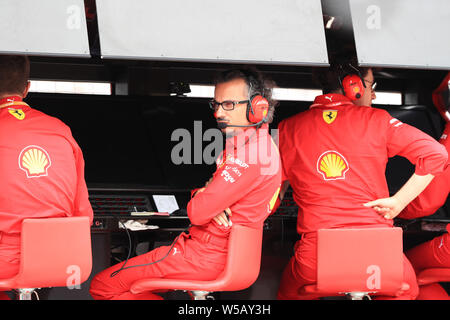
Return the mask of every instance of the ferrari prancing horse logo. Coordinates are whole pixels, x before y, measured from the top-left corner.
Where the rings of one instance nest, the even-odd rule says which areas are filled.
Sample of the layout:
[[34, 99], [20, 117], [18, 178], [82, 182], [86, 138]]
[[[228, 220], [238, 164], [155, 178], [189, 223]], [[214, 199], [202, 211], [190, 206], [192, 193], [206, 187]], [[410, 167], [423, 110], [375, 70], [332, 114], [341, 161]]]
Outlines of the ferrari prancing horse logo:
[[8, 108], [9, 113], [19, 120], [23, 120], [25, 118], [25, 114], [22, 109], [20, 109]]
[[337, 115], [337, 110], [326, 110], [324, 111], [323, 112], [323, 117], [324, 121], [328, 124], [331, 124], [336, 119]]

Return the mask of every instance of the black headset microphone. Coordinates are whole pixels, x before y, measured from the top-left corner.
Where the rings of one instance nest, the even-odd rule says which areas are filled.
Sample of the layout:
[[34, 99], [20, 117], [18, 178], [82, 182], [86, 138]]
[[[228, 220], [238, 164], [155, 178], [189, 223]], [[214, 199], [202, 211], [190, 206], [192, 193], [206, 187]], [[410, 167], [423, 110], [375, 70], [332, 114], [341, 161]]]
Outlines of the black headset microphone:
[[[249, 125], [228, 125], [227, 123], [223, 122], [218, 122], [217, 125], [219, 129], [224, 129], [228, 127], [237, 127], [241, 128], [250, 127], [254, 127], [258, 128], [251, 134], [251, 136], [246, 138], [245, 144], [247, 144], [248, 143], [250, 139], [257, 131], [261, 125], [267, 122], [267, 120], [266, 118], [262, 118], [264, 119], [262, 120], [257, 123], [256, 123]], [[225, 214], [228, 214], [225, 212], [224, 210]], [[228, 216], [227, 217], [228, 219]]]

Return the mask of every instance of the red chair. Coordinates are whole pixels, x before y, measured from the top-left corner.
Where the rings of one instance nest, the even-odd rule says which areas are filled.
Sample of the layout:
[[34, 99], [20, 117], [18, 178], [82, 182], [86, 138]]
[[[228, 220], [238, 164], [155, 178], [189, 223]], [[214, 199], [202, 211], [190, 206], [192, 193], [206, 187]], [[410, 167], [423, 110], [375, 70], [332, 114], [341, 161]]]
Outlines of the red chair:
[[259, 274], [260, 268], [262, 245], [262, 228], [256, 229], [238, 225], [233, 225], [231, 231], [228, 246], [228, 254], [226, 264], [224, 270], [217, 279], [208, 281], [196, 280], [185, 280], [162, 278], [141, 279], [133, 283], [131, 287], [131, 292], [135, 294], [161, 289], [190, 291], [191, 296], [196, 300], [202, 300], [213, 297], [208, 296], [210, 292], [221, 291], [236, 291], [245, 289], [251, 286], [256, 280]]
[[425, 269], [420, 272], [417, 277], [419, 286], [433, 283], [442, 282], [450, 282], [450, 268], [428, 268], [430, 269]]
[[403, 282], [403, 261], [402, 228], [361, 228], [357, 229], [323, 229], [318, 231], [317, 256], [317, 285], [308, 285], [300, 288], [299, 292], [303, 295], [308, 294], [323, 297], [330, 297], [344, 295], [354, 300], [360, 300], [371, 295], [390, 295], [395, 296], [403, 290], [409, 290], [409, 285]]
[[91, 272], [92, 264], [90, 226], [88, 217], [65, 217], [62, 218], [24, 219], [22, 224], [20, 269], [17, 275], [9, 279], [0, 279], [0, 291], [17, 290], [19, 300], [30, 300], [35, 288], [50, 287], [59, 287], [63, 286], [74, 287], [87, 280]]

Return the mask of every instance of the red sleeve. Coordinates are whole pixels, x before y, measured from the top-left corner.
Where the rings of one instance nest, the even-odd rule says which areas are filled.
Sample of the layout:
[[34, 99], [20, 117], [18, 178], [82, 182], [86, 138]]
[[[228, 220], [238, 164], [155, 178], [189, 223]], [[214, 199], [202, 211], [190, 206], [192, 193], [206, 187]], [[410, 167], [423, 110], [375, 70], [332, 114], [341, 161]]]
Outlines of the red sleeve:
[[187, 206], [188, 217], [193, 225], [202, 225], [208, 223], [218, 214], [227, 208], [231, 207], [232, 205], [251, 191], [256, 179], [260, 176], [260, 164], [248, 164], [240, 162], [237, 164], [235, 160], [235, 163], [225, 163], [217, 169], [213, 176], [213, 179], [203, 191], [196, 194], [189, 202]]
[[430, 136], [418, 129], [407, 124], [401, 122], [397, 119], [393, 118], [386, 113], [387, 117], [384, 124], [387, 125], [387, 140], [388, 156], [392, 157], [396, 155], [402, 156], [408, 159], [411, 163], [415, 165], [415, 173], [418, 175], [432, 174], [436, 176], [442, 173], [446, 167], [448, 155], [444, 146], [440, 144]]
[[449, 188], [450, 170], [446, 169], [445, 173], [433, 179], [429, 186], [415, 199], [405, 208], [399, 216], [399, 218], [408, 219], [412, 219], [430, 215], [435, 213], [445, 202], [448, 196]]
[[[410, 219], [417, 218], [433, 214], [444, 204], [447, 199], [450, 187], [450, 166], [444, 172], [444, 173], [434, 178], [427, 188], [403, 210], [399, 217], [405, 219]], [[450, 151], [450, 139], [448, 139], [448, 135], [450, 132], [450, 124], [447, 122], [446, 128], [442, 136], [440, 141], [445, 147], [448, 153]]]
[[77, 181], [77, 187], [76, 194], [74, 202], [74, 207], [73, 216], [88, 216], [92, 226], [93, 218], [93, 212], [92, 207], [89, 200], [89, 196], [87, 186], [85, 181], [84, 170], [85, 164], [82, 152], [81, 150], [74, 140], [72, 142], [74, 154], [74, 158], [76, 163]]

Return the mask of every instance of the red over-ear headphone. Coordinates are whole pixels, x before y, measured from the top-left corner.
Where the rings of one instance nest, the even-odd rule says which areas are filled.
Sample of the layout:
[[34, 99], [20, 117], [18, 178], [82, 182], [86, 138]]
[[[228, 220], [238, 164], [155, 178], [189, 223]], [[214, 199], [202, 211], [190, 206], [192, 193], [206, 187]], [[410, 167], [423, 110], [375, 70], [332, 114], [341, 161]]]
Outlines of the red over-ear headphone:
[[[364, 93], [366, 87], [361, 74], [358, 69], [354, 67], [350, 64], [347, 64], [356, 72], [346, 75], [343, 79], [339, 78], [339, 79], [344, 95], [348, 98], [353, 101], [358, 99], [362, 97]], [[344, 68], [340, 65], [341, 71]]]
[[266, 98], [265, 98], [260, 94], [256, 94], [252, 96], [251, 96], [248, 103], [247, 108], [246, 114], [247, 116], [247, 120], [252, 123], [266, 122], [267, 120], [267, 116], [269, 108], [269, 104]]
[[360, 98], [361, 98], [364, 93], [365, 88], [363, 82], [359, 76], [355, 74], [351, 74], [353, 75], [346, 75], [342, 81], [342, 85], [344, 93], [344, 95], [350, 99], [351, 100], [356, 100]]

